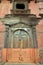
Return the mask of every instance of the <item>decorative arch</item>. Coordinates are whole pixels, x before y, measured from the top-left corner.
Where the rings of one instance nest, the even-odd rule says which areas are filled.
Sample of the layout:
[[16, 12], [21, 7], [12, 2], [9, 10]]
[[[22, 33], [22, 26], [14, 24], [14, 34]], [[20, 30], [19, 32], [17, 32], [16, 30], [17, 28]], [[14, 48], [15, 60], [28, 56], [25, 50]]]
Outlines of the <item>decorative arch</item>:
[[28, 32], [26, 30], [22, 29], [16, 29], [14, 32], [14, 38], [13, 47], [16, 48], [29, 48], [30, 46], [30, 41], [31, 43], [30, 39], [30, 36]]

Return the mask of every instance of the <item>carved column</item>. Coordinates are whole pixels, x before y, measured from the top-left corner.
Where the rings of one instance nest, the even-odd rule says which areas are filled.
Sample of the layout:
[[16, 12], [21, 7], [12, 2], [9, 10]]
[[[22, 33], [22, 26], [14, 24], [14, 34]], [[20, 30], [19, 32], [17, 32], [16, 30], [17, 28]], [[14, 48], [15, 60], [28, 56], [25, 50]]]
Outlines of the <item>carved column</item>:
[[5, 33], [5, 41], [4, 48], [8, 48], [9, 46], [9, 36], [10, 32], [9, 25], [5, 25], [6, 30]]
[[8, 48], [11, 48], [11, 42], [12, 38], [11, 40], [12, 36], [11, 25], [9, 28], [9, 33], [8, 44]]
[[31, 31], [32, 29], [32, 33], [33, 41], [33, 48], [38, 48], [37, 38], [36, 31], [36, 26], [32, 26], [31, 29], [32, 27]]
[[5, 39], [4, 48], [8, 48], [8, 44], [10, 43], [8, 43], [9, 31], [9, 26], [7, 26], [5, 25], [6, 30], [5, 33]]
[[4, 48], [11, 48], [11, 36], [12, 38], [11, 26], [10, 25], [6, 26], [5, 24], [6, 30], [5, 34], [6, 32], [5, 37], [5, 41]]
[[12, 30], [11, 32], [11, 48], [13, 48], [14, 38], [14, 34]]

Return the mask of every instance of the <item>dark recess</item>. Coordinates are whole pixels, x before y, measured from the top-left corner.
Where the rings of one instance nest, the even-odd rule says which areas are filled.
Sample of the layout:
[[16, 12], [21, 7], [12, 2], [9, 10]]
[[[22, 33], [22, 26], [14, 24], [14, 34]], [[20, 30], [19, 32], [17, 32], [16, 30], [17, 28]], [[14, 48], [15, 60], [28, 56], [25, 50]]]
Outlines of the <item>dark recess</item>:
[[23, 4], [16, 4], [16, 8], [19, 9], [25, 9], [25, 5]]

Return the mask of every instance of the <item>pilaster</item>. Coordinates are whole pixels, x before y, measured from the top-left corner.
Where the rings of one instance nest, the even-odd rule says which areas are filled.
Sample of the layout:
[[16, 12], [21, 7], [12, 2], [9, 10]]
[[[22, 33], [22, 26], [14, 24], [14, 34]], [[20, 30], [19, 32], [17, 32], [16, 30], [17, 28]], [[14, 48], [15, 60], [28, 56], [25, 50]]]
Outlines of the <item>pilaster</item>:
[[36, 31], [36, 26], [32, 26], [31, 28], [32, 32], [32, 36], [33, 44], [33, 48], [38, 48], [37, 38]]
[[5, 41], [4, 48], [8, 48], [8, 43], [9, 45], [8, 41], [9, 33], [9, 26], [5, 25], [6, 30], [5, 33]]
[[10, 46], [11, 44], [11, 48], [13, 48], [14, 40], [14, 34], [12, 30], [11, 31], [11, 39], [10, 42], [11, 40]]

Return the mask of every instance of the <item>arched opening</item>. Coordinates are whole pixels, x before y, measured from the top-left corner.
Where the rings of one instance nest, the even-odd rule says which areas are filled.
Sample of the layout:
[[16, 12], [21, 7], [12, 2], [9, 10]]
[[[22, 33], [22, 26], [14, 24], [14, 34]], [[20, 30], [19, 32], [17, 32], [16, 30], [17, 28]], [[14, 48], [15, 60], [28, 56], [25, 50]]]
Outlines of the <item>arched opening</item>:
[[27, 48], [29, 47], [29, 43], [30, 39], [29, 41], [29, 36], [28, 32], [22, 29], [17, 29], [19, 30], [14, 31], [13, 42], [13, 48], [24, 48], [22, 49]]

